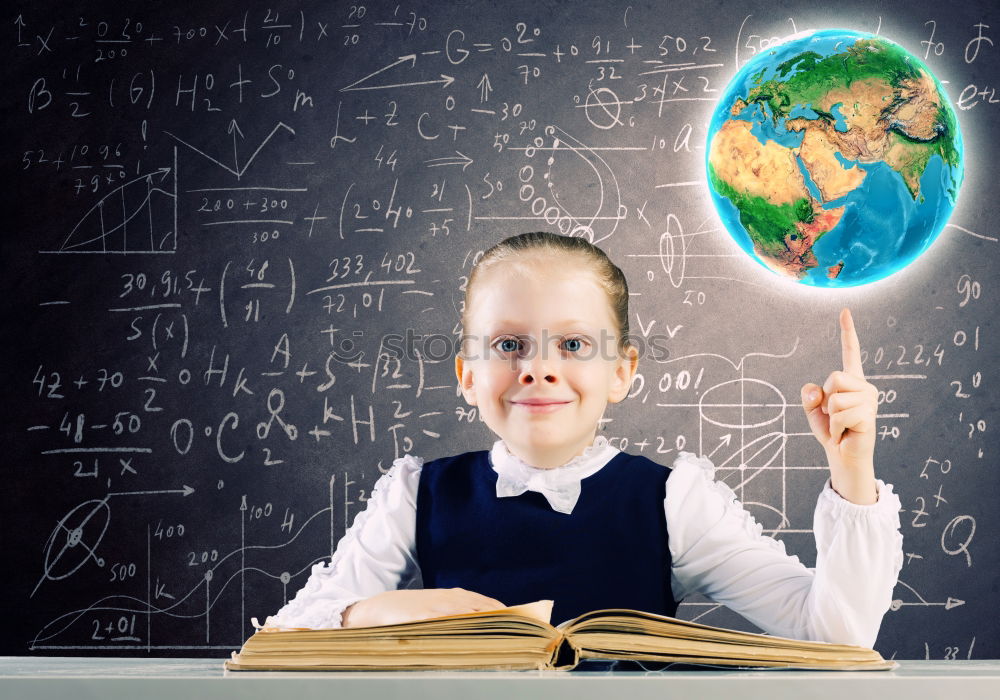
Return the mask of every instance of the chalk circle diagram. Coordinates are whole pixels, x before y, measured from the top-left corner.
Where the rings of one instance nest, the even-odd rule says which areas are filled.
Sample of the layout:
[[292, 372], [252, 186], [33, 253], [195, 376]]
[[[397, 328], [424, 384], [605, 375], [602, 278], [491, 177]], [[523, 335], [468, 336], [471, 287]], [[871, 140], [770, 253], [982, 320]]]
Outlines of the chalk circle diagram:
[[[698, 419], [724, 431], [752, 431], [756, 437], [749, 441], [741, 438], [739, 448], [716, 465], [716, 470], [729, 470], [738, 475], [739, 482], [734, 485], [726, 484], [736, 493], [765, 472], [778, 470], [781, 466], [772, 466], [784, 453], [788, 437], [784, 429], [774, 430], [757, 435], [762, 430], [777, 423], [783, 428], [788, 404], [785, 397], [777, 386], [761, 379], [744, 377], [721, 382], [707, 388], [698, 399]], [[761, 513], [760, 522], [778, 521], [767, 528], [777, 531], [789, 526], [790, 522], [785, 513], [775, 506], [758, 501], [746, 501], [741, 497], [741, 502], [749, 511], [752, 507]], [[752, 412], [752, 419], [746, 415]]]
[[44, 580], [55, 581], [65, 579], [73, 574], [92, 558], [102, 568], [105, 563], [104, 559], [96, 554], [110, 521], [110, 510], [106, 498], [85, 501], [74, 508], [62, 518], [53, 530], [45, 544], [44, 565], [43, 574], [29, 597], [34, 595]]
[[581, 99], [579, 95], [575, 95], [573, 99], [575, 104], [582, 107], [589, 123], [597, 129], [608, 130], [618, 126], [624, 126], [621, 117], [621, 108], [623, 104], [631, 104], [631, 101], [622, 102], [612, 88], [600, 87], [597, 89], [589, 88], [582, 105], [580, 105]]
[[[606, 160], [593, 149], [558, 126], [549, 124], [544, 129], [544, 135], [533, 138], [530, 145], [523, 149], [526, 162], [518, 171], [518, 197], [521, 203], [529, 206], [533, 215], [542, 219], [551, 226], [556, 226], [562, 235], [584, 237], [592, 243], [597, 244], [613, 235], [626, 214], [616, 173]], [[543, 165], [536, 157], [541, 152], [549, 152]]]

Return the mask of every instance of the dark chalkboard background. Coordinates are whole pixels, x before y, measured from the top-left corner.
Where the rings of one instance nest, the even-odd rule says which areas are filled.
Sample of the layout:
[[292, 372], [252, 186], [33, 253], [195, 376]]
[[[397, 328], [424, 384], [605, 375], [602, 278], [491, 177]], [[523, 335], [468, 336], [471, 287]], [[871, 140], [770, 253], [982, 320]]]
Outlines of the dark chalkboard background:
[[[894, 658], [979, 658], [1000, 656], [998, 625], [997, 319], [996, 122], [1000, 114], [1000, 18], [995, 3], [881, 2], [532, 2], [203, 3], [23, 3], [7, 10], [5, 38], [9, 221], [1, 243], [5, 381], [3, 521], [4, 599], [11, 614], [0, 654], [225, 656], [304, 583], [310, 566], [330, 554], [382, 471], [404, 452], [431, 458], [489, 446], [494, 438], [456, 392], [451, 352], [465, 278], [477, 253], [511, 232], [559, 228], [543, 217], [556, 203], [624, 268], [632, 286], [632, 329], [667, 340], [669, 358], [643, 358], [632, 397], [609, 409], [603, 431], [619, 446], [670, 465], [679, 448], [711, 455], [719, 474], [739, 495], [758, 521], [810, 567], [816, 562], [811, 517], [827, 469], [798, 404], [800, 386], [841, 367], [836, 312], [846, 304], [854, 312], [870, 380], [882, 390], [876, 472], [900, 494], [906, 561], [876, 648]], [[791, 31], [836, 26], [881, 33], [927, 61], [957, 107], [966, 146], [966, 180], [950, 224], [923, 257], [886, 281], [860, 288], [823, 292], [783, 282], [742, 255], [722, 229], [704, 185], [703, 146], [712, 102], [743, 61]], [[739, 615], [704, 600], [687, 600], [679, 616], [753, 630]], [[728, 409], [698, 407], [710, 390]], [[409, 331], [411, 352], [389, 352]], [[554, 135], [573, 148], [553, 152]]]

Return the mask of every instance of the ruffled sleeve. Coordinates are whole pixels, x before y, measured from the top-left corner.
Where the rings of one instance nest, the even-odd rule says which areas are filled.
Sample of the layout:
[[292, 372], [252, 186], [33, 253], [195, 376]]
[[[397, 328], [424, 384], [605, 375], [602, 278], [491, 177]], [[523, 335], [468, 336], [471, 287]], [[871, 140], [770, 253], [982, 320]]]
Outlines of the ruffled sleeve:
[[371, 492], [365, 509], [357, 514], [352, 525], [340, 540], [330, 561], [316, 564], [302, 589], [274, 615], [268, 617], [263, 626], [319, 629], [340, 627], [344, 610], [353, 603], [376, 594], [404, 586], [418, 571], [415, 553], [416, 494], [423, 462], [421, 458], [408, 455], [394, 461], [389, 470], [378, 479]]
[[675, 600], [697, 592], [732, 609], [770, 635], [873, 647], [884, 614], [889, 608], [903, 557], [898, 511], [901, 503], [889, 484], [877, 479], [878, 501], [872, 505], [859, 505], [845, 500], [831, 488], [829, 478], [819, 495], [813, 521], [817, 550], [816, 569], [805, 567], [796, 556], [787, 554], [784, 543], [762, 534], [762, 526], [746, 511], [729, 486], [714, 479], [714, 467], [709, 459], [681, 451], [668, 478], [664, 503], [672, 562], [671, 583]]

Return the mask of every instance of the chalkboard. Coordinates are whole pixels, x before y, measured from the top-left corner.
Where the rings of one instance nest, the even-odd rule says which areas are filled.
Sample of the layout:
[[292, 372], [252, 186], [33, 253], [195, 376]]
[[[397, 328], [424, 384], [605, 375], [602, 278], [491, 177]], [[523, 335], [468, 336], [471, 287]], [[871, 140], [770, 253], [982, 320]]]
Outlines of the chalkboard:
[[[809, 567], [816, 563], [811, 514], [829, 469], [800, 409], [798, 387], [840, 368], [837, 311], [851, 307], [862, 343], [866, 376], [880, 391], [875, 472], [901, 496], [905, 562], [875, 648], [888, 658], [962, 659], [1000, 656], [996, 606], [1000, 566], [997, 373], [997, 120], [1000, 116], [1000, 16], [995, 2], [844, 2], [363, 2], [89, 3], [22, 3], [6, 12], [8, 209], [15, 213], [2, 239], [5, 356], [3, 540], [7, 626], [1, 654], [227, 656], [251, 631], [250, 619], [274, 613], [331, 552], [393, 460], [408, 453], [429, 459], [490, 446], [494, 437], [457, 390], [452, 361], [465, 280], [478, 253], [511, 233], [540, 229], [587, 236], [623, 268], [630, 280], [633, 330], [666, 340], [667, 357], [643, 357], [629, 399], [609, 408], [601, 430], [616, 446], [670, 465], [681, 448], [709, 456], [756, 519]], [[714, 102], [739, 66], [786, 35], [831, 26], [878, 33], [921, 57], [943, 82], [959, 116], [966, 147], [966, 181], [948, 227], [923, 257], [886, 280], [864, 287], [823, 291], [783, 281], [745, 256], [724, 231], [707, 191], [704, 167], [706, 127]], [[705, 599], [687, 599], [679, 616], [754, 631], [743, 618]]]

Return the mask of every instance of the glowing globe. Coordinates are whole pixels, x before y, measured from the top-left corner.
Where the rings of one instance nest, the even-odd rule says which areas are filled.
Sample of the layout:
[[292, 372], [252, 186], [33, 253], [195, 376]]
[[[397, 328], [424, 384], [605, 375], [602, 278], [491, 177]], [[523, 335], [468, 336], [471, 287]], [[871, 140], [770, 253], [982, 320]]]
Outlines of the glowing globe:
[[816, 287], [851, 287], [883, 279], [911, 263], [933, 243], [953, 211], [963, 176], [963, 147], [957, 117], [939, 81], [921, 61], [901, 47], [879, 36], [846, 30], [827, 30], [796, 36], [753, 57], [734, 77], [716, 106], [709, 127], [706, 155], [707, 180], [713, 201], [726, 230], [752, 259], [779, 275]]

